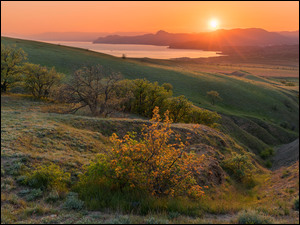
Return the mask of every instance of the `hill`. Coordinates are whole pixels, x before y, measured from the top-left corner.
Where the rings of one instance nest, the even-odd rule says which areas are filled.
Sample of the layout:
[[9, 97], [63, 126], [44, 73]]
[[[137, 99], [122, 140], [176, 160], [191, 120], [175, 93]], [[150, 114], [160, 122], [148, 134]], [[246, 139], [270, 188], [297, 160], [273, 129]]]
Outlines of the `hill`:
[[[297, 97], [298, 90], [297, 81], [292, 84], [296, 86], [286, 86], [278, 80], [265, 79], [254, 74], [257, 72], [242, 72], [246, 76], [241, 76], [230, 75], [218, 72], [218, 66], [206, 73], [205, 66], [198, 63], [186, 66], [176, 61], [160, 60], [122, 59], [103, 54], [81, 49], [38, 42], [7, 38], [1, 38], [1, 42], [5, 44], [15, 44], [19, 47], [23, 48], [28, 54], [28, 60], [33, 63], [44, 65], [50, 67], [54, 66], [58, 71], [67, 74], [66, 79], [71, 76], [72, 72], [78, 68], [88, 64], [101, 64], [116, 71], [121, 72], [124, 77], [130, 79], [145, 78], [152, 82], [156, 81], [160, 84], [165, 83], [171, 83], [174, 88], [174, 96], [184, 95], [197, 106], [216, 111], [224, 115], [223, 129], [246, 146], [256, 152], [262, 151], [267, 145], [273, 146], [282, 143], [289, 143], [298, 137], [299, 107]], [[218, 91], [223, 100], [212, 106], [205, 93], [211, 90]], [[291, 70], [284, 70], [278, 69], [282, 76]], [[276, 71], [276, 67], [270, 70]]]
[[56, 41], [74, 41], [87, 42], [91, 42], [95, 40], [95, 39], [99, 37], [103, 37], [109, 35], [126, 35], [130, 36], [143, 34], [143, 32], [117, 32], [113, 33], [103, 32], [44, 32], [46, 33], [41, 33], [29, 35], [8, 34], [4, 36], [27, 39], [32, 40]]
[[1, 223], [134, 223], [219, 223], [227, 222], [236, 223], [242, 209], [255, 209], [268, 215], [267, 219], [283, 223], [295, 223], [300, 216], [293, 208], [293, 202], [298, 193], [299, 185], [299, 169], [296, 164], [286, 169], [290, 172], [286, 175], [283, 169], [272, 173], [256, 164], [258, 171], [255, 176], [257, 182], [255, 188], [248, 189], [235, 182], [220, 165], [232, 152], [245, 153], [246, 151], [227, 135], [217, 130], [201, 125], [197, 128], [197, 132], [193, 132], [192, 125], [182, 124], [175, 124], [171, 126], [177, 134], [184, 135], [191, 132], [191, 144], [190, 149], [200, 155], [204, 154], [206, 158], [199, 181], [210, 186], [202, 200], [193, 203], [182, 201], [182, 206], [177, 208], [177, 201], [172, 204], [170, 211], [164, 211], [165, 208], [143, 215], [118, 211], [105, 209], [99, 210], [91, 210], [86, 206], [90, 203], [85, 201], [85, 208], [80, 210], [75, 208], [81, 202], [76, 198], [71, 201], [67, 196], [61, 197], [54, 191], [34, 188], [23, 185], [25, 171], [31, 171], [37, 165], [45, 165], [51, 162], [71, 173], [71, 181], [69, 185], [74, 185], [85, 166], [99, 153], [104, 153], [110, 146], [108, 138], [114, 131], [121, 135], [129, 131], [138, 131], [143, 123], [149, 123], [149, 121], [132, 119], [106, 119], [77, 115], [49, 113], [48, 109], [53, 103], [33, 100], [30, 96], [22, 95], [1, 95], [1, 219]]
[[111, 35], [104, 37], [100, 37], [93, 42], [94, 43], [125, 44], [137, 44], [160, 45], [170, 46], [170, 48], [185, 48], [194, 49], [217, 50], [221, 50], [225, 47], [230, 46], [257, 46], [280, 45], [299, 44], [299, 39], [289, 36], [285, 36], [275, 32], [269, 32], [265, 30], [256, 28], [250, 28], [246, 29], [236, 29], [228, 30], [222, 29], [210, 32], [205, 32], [197, 34], [178, 33], [176, 34], [169, 33], [165, 31], [159, 31], [155, 34], [147, 34], [128, 37], [130, 36]]

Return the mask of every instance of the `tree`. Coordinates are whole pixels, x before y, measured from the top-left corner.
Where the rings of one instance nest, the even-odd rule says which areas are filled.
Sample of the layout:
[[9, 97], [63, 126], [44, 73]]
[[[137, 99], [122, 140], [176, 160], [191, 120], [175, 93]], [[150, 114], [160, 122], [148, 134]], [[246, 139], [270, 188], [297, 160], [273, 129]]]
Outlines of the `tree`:
[[220, 100], [221, 102], [222, 98], [218, 95], [220, 94], [216, 91], [212, 91], [214, 90], [207, 92], [207, 95], [210, 100], [212, 105], [214, 105], [216, 101]]
[[21, 49], [17, 49], [15, 45], [13, 46], [6, 46], [3, 44], [1, 44], [1, 92], [7, 92], [9, 88], [11, 88], [16, 82], [20, 81], [21, 77], [21, 72], [20, 68], [21, 64], [26, 58], [27, 54]]
[[141, 115], [152, 118], [152, 113], [155, 106], [162, 107], [165, 100], [170, 97], [172, 93], [167, 91], [166, 89], [161, 86], [159, 86], [157, 82], [152, 83], [147, 80], [143, 79], [138, 79], [131, 81], [133, 82], [132, 89], [133, 97], [131, 100], [131, 108], [132, 112]]
[[162, 86], [166, 91], [167, 89], [167, 92], [172, 92], [173, 91], [173, 87], [172, 84], [168, 83], [163, 83]]
[[147, 90], [146, 89], [147, 96], [145, 104], [145, 108], [144, 115], [150, 118], [152, 118], [154, 108], [157, 107], [162, 108], [166, 100], [167, 99], [172, 96], [172, 92], [167, 91], [166, 89], [161, 86], [159, 86], [157, 82], [153, 82], [155, 83], [150, 83]]
[[45, 67], [35, 64], [27, 63], [23, 65], [24, 80], [26, 89], [28, 89], [34, 97], [39, 98], [47, 98], [49, 95], [53, 86], [59, 84], [64, 75], [55, 71], [54, 67], [49, 70]]
[[116, 83], [115, 94], [116, 101], [120, 102], [119, 103], [118, 110], [124, 112], [131, 112], [132, 110], [132, 102], [134, 101], [134, 97], [133, 93], [134, 85], [132, 81], [133, 80], [124, 79], [122, 80], [121, 80]]
[[192, 104], [193, 103], [189, 102], [185, 96], [181, 95], [181, 96], [169, 98], [166, 104], [169, 111], [170, 118], [174, 123], [183, 122], [185, 118], [186, 117], [188, 116], [191, 110]]
[[69, 83], [63, 88], [62, 92], [64, 92], [64, 101], [75, 104], [71, 112], [75, 112], [79, 109], [88, 106], [92, 114], [95, 116], [103, 113], [106, 114], [115, 94], [115, 90], [117, 82], [121, 79], [120, 73], [115, 73], [104, 69], [101, 65], [85, 67], [74, 72], [74, 73]]

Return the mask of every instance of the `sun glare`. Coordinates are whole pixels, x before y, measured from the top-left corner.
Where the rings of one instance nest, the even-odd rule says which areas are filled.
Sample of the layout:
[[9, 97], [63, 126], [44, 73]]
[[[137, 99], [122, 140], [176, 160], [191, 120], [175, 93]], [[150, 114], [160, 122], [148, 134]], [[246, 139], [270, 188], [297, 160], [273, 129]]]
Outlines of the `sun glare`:
[[214, 30], [218, 28], [219, 24], [218, 20], [214, 19], [212, 19], [209, 23], [210, 29]]

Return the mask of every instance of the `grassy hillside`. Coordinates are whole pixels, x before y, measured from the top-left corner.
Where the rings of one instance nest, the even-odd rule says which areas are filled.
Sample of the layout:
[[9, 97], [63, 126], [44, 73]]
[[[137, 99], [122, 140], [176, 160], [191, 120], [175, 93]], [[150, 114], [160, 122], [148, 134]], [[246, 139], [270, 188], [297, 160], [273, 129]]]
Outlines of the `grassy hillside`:
[[[32, 100], [29, 96], [15, 95], [1, 95], [1, 102], [1, 223], [140, 223], [144, 224], [155, 223], [236, 223], [239, 216], [238, 212], [244, 209], [254, 209], [269, 215], [268, 219], [283, 223], [295, 223], [300, 216], [293, 208], [293, 203], [299, 187], [299, 168], [295, 166], [274, 173], [258, 167], [260, 172], [256, 174], [257, 186], [251, 190], [246, 190], [229, 177], [219, 166], [219, 162], [225, 159], [230, 152], [240, 152], [245, 151], [228, 136], [214, 129], [201, 125], [197, 133], [192, 134], [191, 149], [197, 153], [206, 155], [202, 176], [206, 177], [205, 181], [211, 181], [205, 195], [197, 204], [191, 205], [187, 202], [181, 202], [181, 211], [159, 212], [154, 211], [148, 215], [123, 214], [119, 211], [106, 210], [92, 211], [85, 207], [78, 211], [71, 208], [79, 202], [67, 202], [67, 198], [58, 198], [54, 191], [35, 189], [21, 184], [25, 171], [32, 171], [33, 166], [52, 162], [71, 173], [71, 181], [70, 186], [74, 185], [83, 168], [90, 160], [95, 158], [95, 154], [104, 152], [109, 146], [108, 136], [115, 132], [121, 135], [129, 131], [137, 131], [141, 129], [141, 124], [150, 122], [133, 119], [106, 119], [75, 115], [64, 115], [47, 112], [52, 103]], [[173, 124], [173, 129], [183, 135], [192, 132], [188, 124]], [[274, 186], [280, 182], [280, 187]], [[277, 198], [274, 198], [274, 190]], [[173, 209], [178, 209], [173, 205]]]
[[[163, 61], [166, 63], [155, 63], [143, 62], [143, 60], [123, 59], [103, 54], [81, 49], [50, 44], [2, 37], [0, 43], [9, 44], [15, 44], [19, 47], [23, 48], [28, 54], [28, 61], [50, 67], [54, 65], [57, 70], [66, 74], [66, 79], [71, 76], [72, 71], [84, 65], [97, 64], [99, 63], [116, 71], [120, 71], [124, 77], [129, 79], [146, 78], [152, 82], [156, 81], [160, 84], [167, 82], [172, 84], [174, 88], [174, 96], [184, 95], [196, 105], [205, 108], [213, 110], [226, 115], [249, 119], [255, 123], [259, 129], [267, 129], [259, 124], [264, 123], [270, 124], [273, 130], [277, 128], [284, 132], [282, 134], [289, 137], [288, 139], [295, 139], [298, 135], [299, 127], [298, 123], [299, 119], [299, 105], [297, 97], [299, 87], [294, 87], [291, 89], [282, 85], [279, 81], [261, 78], [248, 72], [243, 72], [242, 76], [238, 76], [234, 74], [226, 74], [218, 72], [203, 72], [200, 65], [196, 70], [195, 67], [177, 67], [175, 62], [167, 61]], [[214, 90], [220, 93], [223, 100], [215, 105], [211, 105], [206, 95], [206, 91]], [[263, 141], [266, 140], [253, 130], [245, 130], [248, 139], [253, 139], [253, 136]], [[239, 129], [231, 133], [234, 137], [238, 137]], [[248, 145], [245, 140], [244, 144]]]

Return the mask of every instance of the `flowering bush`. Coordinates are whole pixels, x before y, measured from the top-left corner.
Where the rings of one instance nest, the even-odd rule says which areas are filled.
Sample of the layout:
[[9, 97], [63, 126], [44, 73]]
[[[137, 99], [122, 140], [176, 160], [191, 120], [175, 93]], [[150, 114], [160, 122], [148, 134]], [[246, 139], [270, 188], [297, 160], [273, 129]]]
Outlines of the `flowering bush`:
[[113, 144], [112, 149], [105, 155], [99, 155], [97, 159], [88, 166], [85, 174], [81, 177], [81, 181], [83, 182], [92, 180], [100, 185], [109, 185], [111, 189], [123, 190], [136, 189], [145, 191], [156, 196], [187, 196], [193, 198], [198, 198], [204, 194], [201, 187], [195, 181], [194, 174], [198, 172], [203, 157], [198, 157], [193, 153], [187, 153], [185, 150], [187, 143], [183, 143], [178, 135], [174, 135], [177, 143], [172, 145], [169, 141], [173, 132], [170, 127], [171, 121], [169, 120], [168, 111], [165, 115], [165, 119], [162, 123], [161, 120], [158, 107], [153, 110], [154, 115], [152, 119], [152, 125], [148, 126], [144, 126], [141, 139], [137, 140], [135, 133], [130, 133], [121, 138], [114, 134], [109, 138]]

